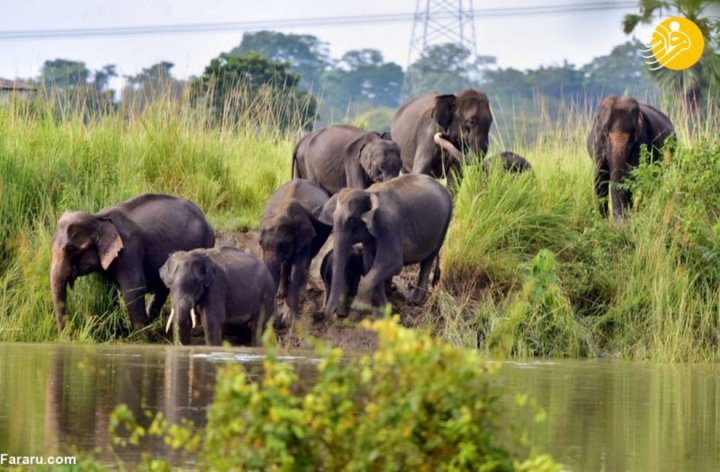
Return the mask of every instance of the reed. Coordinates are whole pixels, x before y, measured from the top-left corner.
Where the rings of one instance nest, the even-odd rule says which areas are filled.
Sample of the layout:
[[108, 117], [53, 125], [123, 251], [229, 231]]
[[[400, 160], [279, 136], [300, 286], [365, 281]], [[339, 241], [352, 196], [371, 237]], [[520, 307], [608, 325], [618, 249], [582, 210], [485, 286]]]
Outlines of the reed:
[[[420, 323], [454, 344], [479, 348], [500, 356], [612, 356], [669, 361], [697, 361], [717, 359], [720, 312], [720, 144], [715, 133], [720, 120], [717, 103], [709, 102], [700, 116], [689, 112], [678, 102], [665, 104], [678, 130], [678, 150], [671, 166], [647, 165], [638, 169], [635, 187], [637, 203], [630, 217], [617, 226], [599, 217], [592, 190], [593, 165], [584, 146], [595, 104], [567, 103], [552, 117], [541, 98], [532, 117], [507, 109], [493, 127], [491, 154], [509, 148], [527, 157], [534, 167], [533, 173], [513, 177], [494, 167], [487, 176], [476, 166], [468, 167], [456, 201], [453, 220], [442, 255], [443, 279]], [[272, 116], [257, 118], [275, 112], [256, 98], [247, 117], [221, 119], [183, 93], [135, 106], [89, 114], [86, 101], [14, 103], [0, 109], [0, 341], [53, 341], [58, 339], [51, 311], [49, 284], [50, 241], [57, 217], [68, 208], [94, 211], [142, 192], [154, 191], [181, 195], [199, 203], [217, 229], [253, 229], [271, 192], [290, 177], [290, 155], [304, 124], [281, 130]], [[126, 318], [111, 290], [92, 277], [80, 279], [70, 298], [75, 330], [68, 335], [71, 342], [109, 341]], [[512, 128], [519, 122], [534, 123], [534, 138]]]

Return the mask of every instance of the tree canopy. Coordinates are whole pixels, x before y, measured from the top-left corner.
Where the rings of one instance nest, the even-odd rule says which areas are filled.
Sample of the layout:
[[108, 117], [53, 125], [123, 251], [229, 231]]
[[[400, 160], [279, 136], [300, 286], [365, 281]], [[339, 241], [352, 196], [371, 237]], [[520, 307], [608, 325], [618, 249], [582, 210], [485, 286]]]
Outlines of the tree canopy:
[[316, 36], [310, 35], [289, 34], [272, 31], [258, 31], [260, 32], [244, 33], [240, 44], [231, 50], [227, 55], [236, 56], [242, 56], [248, 53], [258, 53], [263, 55], [273, 62], [289, 64], [288, 68], [292, 71], [298, 73], [304, 80], [303, 89], [313, 89], [322, 72], [330, 66], [332, 62], [329, 56], [327, 44], [319, 40]]
[[311, 126], [316, 117], [317, 100], [308, 92], [299, 90], [300, 74], [290, 71], [290, 64], [286, 62], [274, 62], [258, 52], [249, 52], [239, 56], [225, 53], [213, 59], [205, 69], [201, 77], [193, 81], [191, 85], [193, 95], [200, 103], [204, 103], [212, 108], [219, 119], [236, 119], [263, 116], [258, 110], [269, 108], [277, 118], [277, 126], [286, 127], [293, 125]]

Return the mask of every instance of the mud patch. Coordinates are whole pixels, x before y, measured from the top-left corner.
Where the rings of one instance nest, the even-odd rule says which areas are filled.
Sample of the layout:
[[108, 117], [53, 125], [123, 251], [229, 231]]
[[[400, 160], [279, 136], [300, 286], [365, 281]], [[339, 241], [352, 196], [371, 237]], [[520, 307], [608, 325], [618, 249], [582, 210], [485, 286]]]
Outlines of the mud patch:
[[[341, 319], [315, 319], [321, 317], [325, 298], [324, 286], [319, 271], [321, 262], [326, 253], [332, 248], [332, 235], [311, 265], [309, 279], [303, 300], [300, 316], [287, 331], [279, 335], [282, 346], [289, 348], [305, 348], [312, 347], [313, 339], [321, 340], [350, 352], [366, 352], [374, 349], [377, 341], [374, 333], [362, 329], [355, 323]], [[419, 269], [417, 264], [405, 268], [393, 281], [393, 288], [388, 298], [392, 306], [392, 312], [400, 315], [401, 323], [406, 326], [415, 326], [423, 313], [427, 306], [416, 306], [408, 303], [405, 296], [416, 281]], [[246, 251], [261, 259], [263, 254], [259, 244], [259, 233], [255, 231], [221, 231], [216, 234], [217, 246], [230, 246]], [[282, 309], [284, 300], [277, 300], [278, 313]]]

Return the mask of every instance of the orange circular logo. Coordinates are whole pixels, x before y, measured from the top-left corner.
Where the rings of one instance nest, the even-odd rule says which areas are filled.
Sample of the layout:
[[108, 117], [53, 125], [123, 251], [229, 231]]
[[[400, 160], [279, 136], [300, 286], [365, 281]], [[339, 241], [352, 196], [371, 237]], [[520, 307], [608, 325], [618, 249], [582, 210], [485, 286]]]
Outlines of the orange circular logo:
[[672, 17], [664, 20], [654, 29], [648, 48], [645, 52], [646, 63], [650, 66], [650, 70], [657, 70], [663, 67], [678, 71], [692, 67], [700, 58], [704, 49], [704, 39], [701, 31], [695, 23], [683, 17]]

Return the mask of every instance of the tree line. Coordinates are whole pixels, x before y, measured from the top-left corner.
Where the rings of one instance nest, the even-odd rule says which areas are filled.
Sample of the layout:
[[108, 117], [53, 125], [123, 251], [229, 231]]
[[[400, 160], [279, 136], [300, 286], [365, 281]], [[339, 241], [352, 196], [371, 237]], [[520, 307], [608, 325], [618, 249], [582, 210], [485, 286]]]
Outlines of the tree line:
[[[720, 74], [720, 62], [713, 48], [717, 41], [708, 41], [703, 59], [693, 68], [681, 74], [650, 73], [644, 63], [642, 43], [634, 39], [614, 47], [609, 53], [580, 66], [568, 62], [526, 70], [498, 67], [496, 56], [472, 56], [470, 51], [454, 43], [433, 45], [405, 70], [398, 64], [386, 60], [378, 49], [350, 50], [337, 59], [330, 56], [328, 44], [313, 35], [260, 31], [244, 34], [239, 45], [211, 60], [200, 75], [183, 81], [172, 76], [172, 62], [159, 62], [126, 79], [126, 84], [117, 97], [108, 84], [117, 74], [114, 64], [91, 72], [83, 62], [60, 59], [45, 62], [37, 80], [60, 100], [68, 100], [81, 92], [92, 99], [88, 107], [101, 111], [124, 105], [145, 106], [161, 93], [179, 97], [186, 91], [194, 103], [211, 107], [218, 119], [232, 120], [269, 107], [282, 127], [299, 122], [309, 129], [316, 123], [353, 122], [369, 128], [382, 129], [388, 127], [392, 111], [407, 98], [427, 91], [454, 92], [469, 87], [483, 88], [491, 98], [497, 114], [533, 116], [540, 98], [546, 106], [544, 111], [554, 118], [566, 103], [593, 103], [600, 97], [611, 94], [628, 94], [654, 100], [662, 89], [681, 95], [690, 108], [698, 109], [703, 94], [717, 93]], [[623, 27], [628, 34], [641, 22], [650, 23], [673, 4], [698, 24], [708, 38], [718, 39], [719, 24], [702, 16], [703, 9], [694, 8], [696, 0], [682, 0], [672, 3], [653, 1], [641, 2], [640, 15], [627, 15]]]

